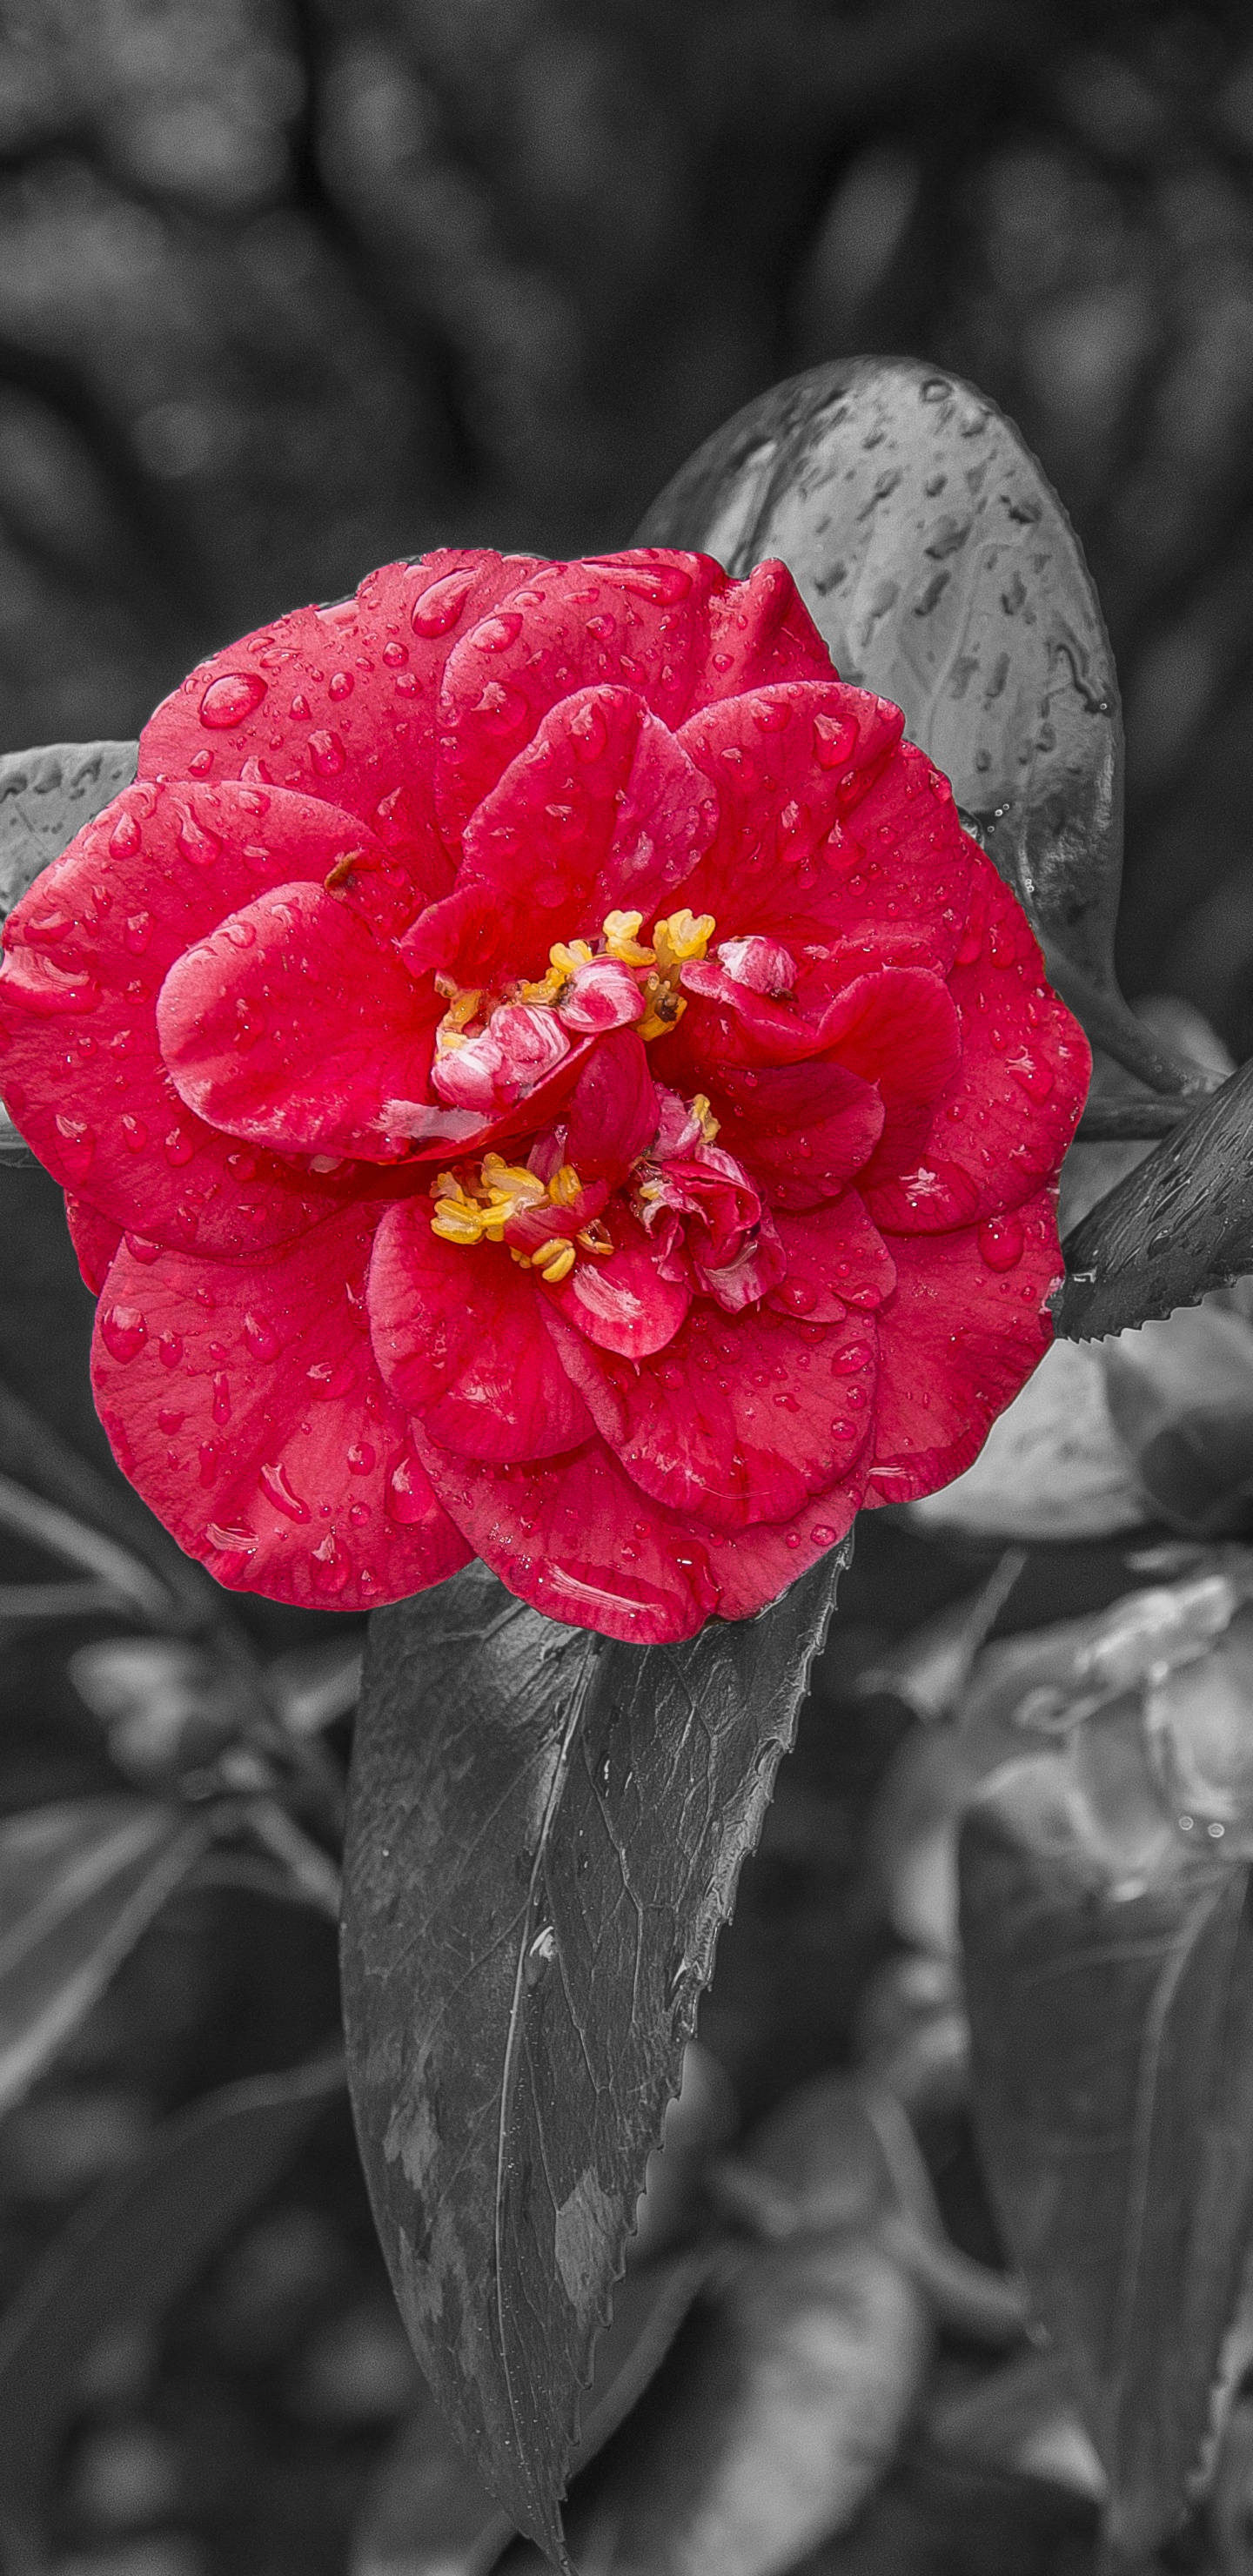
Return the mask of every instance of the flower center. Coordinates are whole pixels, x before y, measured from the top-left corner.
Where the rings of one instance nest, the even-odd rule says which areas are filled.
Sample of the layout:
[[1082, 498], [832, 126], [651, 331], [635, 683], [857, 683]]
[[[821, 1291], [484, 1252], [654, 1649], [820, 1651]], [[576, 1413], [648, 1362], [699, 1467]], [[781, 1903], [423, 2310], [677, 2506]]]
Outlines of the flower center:
[[[715, 925], [714, 917], [683, 908], [654, 924], [651, 946], [641, 944], [642, 913], [613, 911], [606, 916], [598, 939], [553, 943], [546, 973], [537, 981], [517, 981], [495, 992], [459, 987], [448, 977], [436, 976], [436, 989], [448, 1005], [436, 1032], [432, 1079], [443, 1097], [461, 1100], [490, 1079], [526, 1088], [566, 1054], [573, 1039], [633, 1023], [646, 1041], [673, 1030], [687, 1005], [678, 988], [684, 963], [704, 960]], [[454, 1068], [451, 1059], [469, 1050], [465, 1064]]]
[[574, 1166], [564, 1162], [547, 1183], [528, 1167], [508, 1165], [499, 1154], [488, 1152], [478, 1165], [440, 1174], [431, 1189], [435, 1205], [431, 1232], [451, 1243], [470, 1248], [482, 1242], [507, 1243], [513, 1259], [522, 1266], [536, 1268], [548, 1285], [558, 1284], [574, 1268], [579, 1249], [588, 1254], [609, 1254], [615, 1247], [599, 1216], [609, 1193], [602, 1183], [587, 1189]]

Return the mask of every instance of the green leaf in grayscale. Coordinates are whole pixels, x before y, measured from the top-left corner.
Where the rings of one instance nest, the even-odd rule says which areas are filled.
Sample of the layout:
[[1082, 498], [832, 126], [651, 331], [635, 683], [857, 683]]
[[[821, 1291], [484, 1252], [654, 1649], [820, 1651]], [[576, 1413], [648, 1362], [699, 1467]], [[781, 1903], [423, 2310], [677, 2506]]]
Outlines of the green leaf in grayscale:
[[75, 834], [136, 777], [137, 744], [107, 741], [87, 744], [59, 744], [0, 755], [0, 917], [7, 915], [43, 869], [61, 854]]
[[904, 359], [855, 358], [815, 368], [763, 394], [705, 442], [649, 509], [638, 541], [708, 551], [738, 577], [769, 556], [788, 565], [842, 676], [902, 706], [908, 733], [950, 778], [957, 803], [1032, 919], [1054, 977], [1097, 1040], [1161, 1091], [1186, 1090], [1189, 1074], [1129, 1013], [1118, 988], [1112, 954], [1122, 860], [1122, 725], [1114, 665], [1095, 592], [1065, 510], [1017, 431], [986, 396], [931, 366]]
[[644, 2181], [743, 1858], [755, 1843], [848, 1551], [835, 1550], [755, 1621], [711, 1624], [688, 1644], [638, 1649], [555, 1624], [520, 1603], [480, 1567], [373, 1618], [355, 1746], [346, 1865], [344, 1985], [351, 2087], [374, 2209], [404, 2316], [428, 2380], [485, 2483], [519, 2526], [561, 2557], [560, 2499], [576, 2440], [580, 2398]]

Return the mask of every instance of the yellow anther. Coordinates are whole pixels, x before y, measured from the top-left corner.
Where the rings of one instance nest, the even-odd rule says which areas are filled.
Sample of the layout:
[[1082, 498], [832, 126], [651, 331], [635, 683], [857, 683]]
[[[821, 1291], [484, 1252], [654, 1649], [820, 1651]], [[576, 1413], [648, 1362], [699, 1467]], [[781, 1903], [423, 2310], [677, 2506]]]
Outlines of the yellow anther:
[[[484, 1211], [465, 1196], [450, 1175], [442, 1175], [430, 1230], [442, 1239], [461, 1246], [473, 1246], [481, 1240], [486, 1229]], [[451, 1183], [451, 1188], [445, 1189], [443, 1183]]]
[[580, 1230], [575, 1239], [581, 1248], [589, 1253], [604, 1256], [612, 1253], [615, 1247], [605, 1224], [599, 1218], [593, 1220], [587, 1227]]
[[712, 1113], [710, 1101], [706, 1095], [697, 1092], [690, 1102], [691, 1111], [699, 1123], [703, 1140], [708, 1144], [713, 1144], [720, 1131], [720, 1120]]
[[714, 916], [703, 914], [697, 918], [685, 907], [654, 925], [653, 937], [657, 964], [663, 969], [673, 968], [689, 960], [703, 960], [716, 925]]
[[558, 1206], [571, 1206], [581, 1193], [582, 1183], [575, 1167], [568, 1163], [562, 1165], [548, 1185], [548, 1194], [551, 1201]]
[[577, 939], [570, 943], [559, 942], [551, 945], [549, 953], [551, 967], [567, 978], [572, 975], [578, 967], [590, 964], [593, 958], [593, 950], [585, 940]]
[[640, 1036], [647, 1040], [666, 1034], [674, 1028], [686, 1009], [686, 1000], [675, 991], [667, 976], [657, 975], [649, 978], [645, 990], [646, 1013], [644, 1018], [637, 1024]]
[[569, 981], [568, 972], [551, 965], [540, 981], [522, 983], [518, 998], [527, 1003], [550, 1007], [560, 999]]
[[490, 1152], [483, 1157], [481, 1168], [481, 1183], [493, 1205], [501, 1208], [506, 1212], [539, 1203], [545, 1196], [545, 1184], [525, 1166], [510, 1166], [496, 1153]]
[[640, 944], [639, 939], [643, 916], [640, 912], [611, 911], [605, 918], [602, 927], [608, 955], [619, 962], [632, 966], [645, 966], [655, 963], [653, 950]]
[[449, 1005], [436, 1031], [436, 1053], [443, 1055], [465, 1044], [464, 1032], [468, 1024], [478, 1015], [482, 1001], [481, 990], [460, 989], [446, 977], [436, 976], [436, 990], [447, 1000]]
[[566, 1238], [553, 1238], [539, 1247], [532, 1256], [533, 1264], [547, 1284], [557, 1284], [566, 1277], [575, 1264], [576, 1257], [575, 1244]]

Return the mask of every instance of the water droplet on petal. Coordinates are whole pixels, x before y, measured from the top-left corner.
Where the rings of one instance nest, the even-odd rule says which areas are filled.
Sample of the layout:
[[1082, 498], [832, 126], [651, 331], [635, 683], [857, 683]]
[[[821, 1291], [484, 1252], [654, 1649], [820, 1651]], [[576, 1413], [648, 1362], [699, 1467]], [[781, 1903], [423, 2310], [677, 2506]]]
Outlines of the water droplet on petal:
[[314, 769], [322, 776], [335, 776], [342, 772], [346, 763], [346, 752], [341, 738], [334, 732], [319, 729], [309, 736], [309, 750]]
[[214, 1376], [212, 1382], [213, 1392], [212, 1415], [214, 1422], [223, 1427], [231, 1418], [231, 1404], [228, 1381], [224, 1372], [218, 1371]]
[[365, 1440], [358, 1440], [347, 1450], [347, 1462], [350, 1473], [360, 1476], [369, 1474], [375, 1466], [377, 1453], [371, 1444]]
[[199, 1482], [202, 1488], [209, 1489], [216, 1480], [218, 1472], [218, 1453], [214, 1442], [209, 1441], [199, 1444], [198, 1454], [199, 1460]]
[[310, 1565], [314, 1586], [322, 1594], [333, 1597], [342, 1592], [351, 1577], [353, 1562], [338, 1542], [333, 1528], [310, 1554]]
[[158, 1412], [158, 1426], [166, 1436], [172, 1436], [181, 1428], [185, 1419], [184, 1410], [174, 1407], [161, 1407]]
[[243, 1321], [243, 1334], [246, 1346], [253, 1357], [262, 1362], [272, 1361], [277, 1355], [279, 1348], [278, 1337], [267, 1323], [250, 1311], [245, 1314]]
[[411, 613], [411, 622], [416, 634], [433, 639], [450, 632], [461, 616], [474, 579], [473, 570], [466, 570], [449, 575], [431, 585], [415, 600]]
[[102, 1313], [100, 1321], [101, 1336], [110, 1355], [124, 1365], [138, 1355], [148, 1337], [148, 1328], [143, 1312], [136, 1307], [115, 1303]]
[[994, 1272], [1006, 1272], [1016, 1266], [1023, 1254], [1024, 1236], [1022, 1224], [1016, 1215], [1011, 1214], [980, 1224], [977, 1235], [979, 1252], [985, 1265]]
[[337, 671], [331, 675], [328, 685], [328, 693], [332, 700], [342, 702], [350, 696], [355, 684], [353, 677], [349, 672]]
[[120, 1121], [125, 1143], [129, 1151], [139, 1154], [148, 1142], [148, 1130], [143, 1120], [132, 1113], [123, 1113]]
[[218, 858], [222, 845], [219, 837], [205, 829], [197, 817], [185, 809], [180, 818], [177, 836], [178, 847], [186, 858], [198, 866], [209, 866]]
[[387, 1485], [386, 1510], [388, 1518], [401, 1525], [415, 1524], [426, 1517], [430, 1507], [429, 1489], [423, 1470], [411, 1451], [405, 1451], [390, 1472]]
[[152, 915], [144, 910], [127, 918], [124, 933], [126, 947], [134, 955], [144, 954], [150, 942], [154, 925]]
[[827, 771], [842, 766], [847, 760], [856, 740], [856, 725], [851, 720], [824, 714], [815, 716], [813, 730], [814, 754], [819, 767]]
[[210, 749], [204, 748], [191, 755], [187, 764], [189, 774], [202, 779], [209, 774], [213, 766], [214, 754]]
[[168, 1132], [163, 1142], [163, 1151], [168, 1164], [175, 1168], [184, 1164], [193, 1158], [195, 1150], [194, 1142], [182, 1128], [177, 1127]]
[[83, 1119], [64, 1113], [58, 1113], [55, 1122], [57, 1133], [61, 1141], [61, 1160], [72, 1178], [81, 1179], [89, 1169], [94, 1155], [96, 1139], [94, 1129]]
[[166, 1369], [172, 1369], [177, 1366], [183, 1356], [184, 1344], [182, 1336], [175, 1331], [167, 1329], [160, 1337], [157, 1345], [159, 1358]]
[[208, 685], [200, 704], [199, 713], [201, 723], [212, 730], [233, 729], [255, 711], [266, 693], [266, 684], [255, 672], [225, 673]]
[[308, 1522], [311, 1517], [310, 1507], [294, 1491], [289, 1481], [283, 1464], [266, 1462], [259, 1469], [258, 1482], [262, 1491], [273, 1504], [293, 1520], [299, 1523]]
[[592, 702], [580, 707], [570, 721], [568, 730], [579, 758], [589, 763], [600, 758], [605, 749], [607, 741], [607, 728], [604, 716], [596, 704]]
[[119, 817], [110, 834], [108, 846], [111, 857], [121, 859], [134, 855], [141, 847], [141, 832], [139, 824], [132, 812], [124, 811]]

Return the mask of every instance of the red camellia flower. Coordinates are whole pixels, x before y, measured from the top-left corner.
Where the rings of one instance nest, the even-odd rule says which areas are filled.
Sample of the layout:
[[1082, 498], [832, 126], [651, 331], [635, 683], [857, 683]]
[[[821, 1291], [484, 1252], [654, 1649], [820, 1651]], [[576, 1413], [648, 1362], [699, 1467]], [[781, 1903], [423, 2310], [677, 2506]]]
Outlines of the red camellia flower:
[[735, 583], [710, 558], [650, 549], [566, 564], [464, 551], [383, 567], [343, 606], [298, 611], [212, 658], [158, 709], [141, 738], [138, 777], [37, 881], [8, 923], [0, 995], [4, 1095], [15, 1121], [64, 1187], [83, 1271], [100, 1297], [93, 1372], [100, 1413], [123, 1468], [184, 1547], [226, 1584], [297, 1602], [363, 1608], [415, 1592], [480, 1554], [514, 1591], [553, 1617], [645, 1643], [758, 1611], [843, 1534], [858, 1506], [925, 1495], [963, 1470], [1048, 1343], [1044, 1298], [1059, 1276], [1053, 1184], [1088, 1081], [1085, 1040], [1044, 982], [1038, 949], [1019, 906], [959, 824], [947, 781], [903, 736], [898, 709], [840, 681], [785, 569], [773, 562]]

